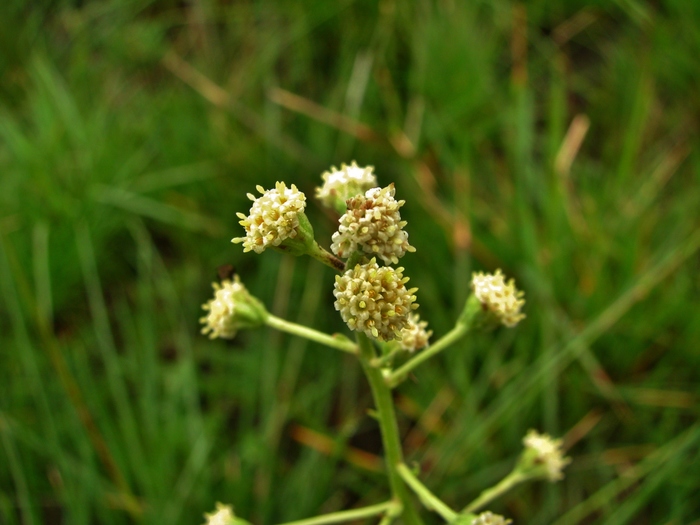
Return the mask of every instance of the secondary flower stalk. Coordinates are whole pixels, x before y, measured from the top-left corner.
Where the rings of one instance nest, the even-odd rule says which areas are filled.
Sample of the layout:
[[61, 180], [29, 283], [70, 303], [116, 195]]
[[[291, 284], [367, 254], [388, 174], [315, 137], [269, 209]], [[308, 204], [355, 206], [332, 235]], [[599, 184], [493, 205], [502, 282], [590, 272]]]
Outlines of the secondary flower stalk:
[[414, 474], [406, 465], [402, 463], [397, 468], [398, 473], [410, 488], [414, 491], [426, 508], [434, 511], [440, 515], [445, 521], [449, 523], [453, 521], [458, 517], [457, 513], [448, 506], [427, 488]]
[[504, 478], [491, 488], [484, 490], [478, 498], [465, 507], [464, 512], [472, 512], [481, 508], [498, 497], [504, 494], [513, 487], [521, 483], [532, 479], [543, 478], [553, 482], [563, 479], [562, 469], [572, 460], [564, 457], [561, 448], [561, 440], [552, 438], [546, 434], [541, 434], [531, 429], [523, 439], [524, 449], [514, 469]]

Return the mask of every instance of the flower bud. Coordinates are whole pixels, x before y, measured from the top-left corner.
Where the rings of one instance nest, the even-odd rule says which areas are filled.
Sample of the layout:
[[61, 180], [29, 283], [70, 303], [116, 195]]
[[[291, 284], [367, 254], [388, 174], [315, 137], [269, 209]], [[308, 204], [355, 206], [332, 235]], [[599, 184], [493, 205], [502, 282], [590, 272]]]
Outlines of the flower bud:
[[500, 515], [494, 514], [490, 511], [485, 511], [480, 514], [475, 518], [471, 521], [471, 525], [507, 525], [512, 523], [512, 520], [506, 519]]
[[368, 166], [364, 168], [359, 167], [354, 160], [349, 167], [343, 163], [339, 171], [333, 166], [330, 171], [322, 173], [323, 183], [322, 187], [316, 187], [316, 197], [327, 207], [335, 209], [341, 214], [345, 213], [347, 205], [346, 201], [355, 196], [363, 193], [373, 187], [377, 187], [377, 181], [376, 177], [373, 173], [373, 166]]
[[506, 283], [500, 269], [493, 274], [486, 274], [482, 272], [473, 272], [472, 287], [473, 294], [469, 298], [460, 319], [461, 322], [474, 326], [489, 328], [502, 324], [508, 327], [513, 327], [526, 316], [519, 311], [525, 303], [524, 292], [516, 290], [513, 278]]
[[229, 505], [225, 505], [221, 503], [216, 503], [216, 508], [215, 512], [209, 513], [205, 513], [204, 516], [207, 521], [204, 525], [250, 525], [250, 523], [234, 515], [233, 508]]
[[548, 434], [540, 434], [534, 430], [530, 430], [524, 438], [523, 441], [525, 448], [520, 457], [517, 467], [523, 474], [533, 477], [541, 477], [546, 478], [553, 482], [562, 479], [563, 475], [562, 471], [565, 466], [571, 462], [571, 458], [565, 458], [561, 449], [562, 439], [552, 439]]
[[201, 331], [204, 334], [208, 334], [211, 339], [218, 338], [234, 338], [238, 330], [245, 328], [253, 328], [264, 324], [268, 314], [263, 304], [257, 299], [251, 295], [236, 275], [233, 280], [224, 280], [221, 284], [212, 283], [215, 293], [213, 298], [201, 307], [209, 313], [200, 319], [204, 326]]

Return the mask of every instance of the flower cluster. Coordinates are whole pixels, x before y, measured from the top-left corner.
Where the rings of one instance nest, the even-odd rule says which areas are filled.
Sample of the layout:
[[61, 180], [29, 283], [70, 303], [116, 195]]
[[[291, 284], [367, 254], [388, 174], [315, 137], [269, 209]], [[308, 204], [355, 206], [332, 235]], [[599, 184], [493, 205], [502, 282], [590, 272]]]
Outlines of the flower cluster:
[[387, 264], [398, 264], [398, 259], [408, 252], [414, 252], [415, 248], [408, 243], [408, 234], [402, 229], [407, 223], [401, 220], [399, 210], [405, 203], [404, 199], [398, 201], [394, 199], [395, 186], [391, 184], [385, 188], [372, 188], [364, 194], [348, 199], [346, 213], [340, 218], [338, 231], [333, 234], [331, 248], [334, 253], [341, 257], [348, 257], [359, 248], [364, 252], [380, 258]]
[[403, 267], [395, 268], [387, 266], [379, 267], [374, 257], [369, 263], [359, 264], [348, 270], [341, 276], [336, 276], [335, 280], [334, 295], [336, 299], [334, 305], [350, 329], [363, 332], [369, 336], [384, 341], [388, 341], [401, 338], [401, 331], [409, 322], [411, 312], [417, 308], [415, 292], [418, 288], [406, 289], [405, 284], [409, 281], [409, 277], [403, 277]]
[[523, 439], [525, 450], [521, 459], [521, 463], [525, 468], [529, 467], [544, 471], [544, 473], [549, 480], [553, 482], [563, 478], [562, 470], [572, 460], [564, 457], [561, 448], [562, 443], [561, 439], [552, 439], [548, 434], [540, 434], [534, 430], [530, 430]]
[[373, 187], [377, 186], [377, 179], [373, 172], [373, 166], [359, 167], [354, 160], [349, 167], [345, 164], [341, 164], [341, 169], [337, 170], [334, 165], [331, 170], [322, 173], [323, 185], [316, 188], [316, 197], [326, 206], [332, 208], [341, 208], [345, 205], [345, 201], [350, 198], [363, 193]]
[[414, 352], [427, 346], [430, 338], [432, 334], [432, 330], [426, 330], [428, 323], [425, 321], [421, 321], [419, 315], [415, 313], [411, 314], [405, 327], [401, 330], [400, 337], [400, 347], [410, 352]]
[[483, 307], [497, 317], [502, 324], [508, 327], [513, 327], [526, 316], [519, 311], [526, 301], [523, 298], [525, 292], [519, 291], [515, 288], [514, 280], [512, 279], [506, 283], [503, 275], [500, 269], [493, 274], [484, 274], [483, 272], [473, 273], [472, 286], [474, 294], [481, 303]]
[[234, 514], [231, 506], [220, 503], [216, 503], [216, 511], [211, 513], [205, 513], [204, 516], [207, 520], [204, 525], [232, 525], [234, 522]]
[[473, 521], [472, 519], [471, 525], [507, 525], [513, 522], [512, 520], [503, 518], [503, 516], [494, 514], [489, 511], [485, 511], [477, 516]]
[[251, 194], [246, 195], [254, 202], [247, 217], [241, 213], [236, 214], [241, 219], [240, 224], [246, 229], [246, 236], [232, 239], [233, 243], [243, 243], [244, 252], [254, 251], [261, 254], [267, 247], [277, 247], [288, 238], [292, 239], [297, 236], [300, 217], [306, 207], [306, 197], [304, 193], [299, 191], [293, 183], [288, 189], [284, 182], [277, 182], [274, 189], [265, 191], [260, 185], [255, 188], [263, 195], [258, 198]]
[[[203, 305], [202, 332], [212, 338], [233, 338], [240, 329], [266, 325], [356, 355], [361, 362], [372, 387], [384, 443], [401, 457], [398, 440], [390, 436], [396, 427], [393, 413], [383, 401], [391, 399], [391, 389], [405, 380], [413, 369], [472, 330], [492, 328], [500, 324], [513, 327], [526, 316], [520, 311], [525, 302], [523, 293], [498, 270], [493, 274], [473, 273], [472, 291], [453, 329], [431, 347], [394, 368], [395, 357], [427, 347], [433, 332], [417, 313], [416, 288], [408, 288], [403, 267], [394, 267], [406, 253], [417, 251], [409, 243], [400, 212], [405, 200], [396, 200], [394, 184], [379, 188], [371, 166], [362, 168], [354, 162], [323, 173], [323, 185], [316, 189], [316, 197], [326, 206], [336, 209], [340, 215], [338, 230], [332, 236], [331, 253], [321, 247], [315, 239], [313, 229], [305, 213], [306, 197], [296, 186], [278, 182], [269, 191], [257, 185], [260, 197], [247, 194], [253, 202], [248, 215], [237, 213], [246, 236], [233, 238], [232, 242], [243, 244], [244, 252], [263, 253], [268, 247], [294, 255], [308, 255], [339, 272], [334, 283], [334, 306], [350, 329], [358, 333], [356, 345], [340, 334], [331, 335], [273, 316], [243, 285], [237, 276], [214, 285], [214, 297]], [[545, 478], [554, 481], [563, 478], [562, 470], [571, 460], [563, 456], [561, 442], [531, 429], [523, 440], [525, 447], [512, 474], [485, 492], [459, 515], [450, 510], [450, 521], [457, 525], [508, 525], [513, 521], [488, 511], [477, 514], [468, 509], [481, 509], [491, 500], [515, 484], [528, 479]], [[215, 512], [205, 514], [206, 525], [252, 525], [234, 515], [232, 507], [217, 503]], [[429, 508], [437, 509], [420, 489], [421, 484], [399, 460], [388, 463], [389, 476], [400, 475]], [[398, 494], [400, 500], [378, 506], [371, 512], [393, 518], [401, 516], [405, 496]], [[378, 341], [371, 343], [365, 336]]]
[[263, 305], [251, 295], [236, 274], [233, 281], [225, 280], [221, 284], [212, 283], [215, 293], [213, 298], [201, 307], [209, 313], [200, 319], [204, 326], [201, 331], [204, 335], [208, 333], [210, 338], [234, 338], [239, 329], [252, 327], [261, 325], [264, 321], [267, 314]]

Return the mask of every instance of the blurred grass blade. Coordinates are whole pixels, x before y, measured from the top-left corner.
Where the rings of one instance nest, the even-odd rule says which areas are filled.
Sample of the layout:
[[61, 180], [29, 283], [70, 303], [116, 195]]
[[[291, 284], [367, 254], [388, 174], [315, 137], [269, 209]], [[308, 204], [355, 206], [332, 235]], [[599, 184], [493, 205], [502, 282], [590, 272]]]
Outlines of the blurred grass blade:
[[[582, 521], [605, 505], [616, 500], [621, 493], [636, 483], [642, 478], [654, 472], [653, 476], [659, 476], [662, 481], [669, 472], [664, 466], [676, 467], [675, 461], [686, 453], [687, 449], [697, 443], [700, 434], [698, 425], [695, 425], [648, 456], [637, 465], [631, 468], [622, 476], [609, 483], [583, 502], [559, 518], [553, 525], [573, 525]], [[609, 523], [626, 523], [626, 519]]]
[[[473, 446], [488, 433], [493, 431], [493, 427], [500, 421], [504, 421], [530, 396], [534, 395], [542, 386], [542, 378], [554, 370], [559, 373], [575, 359], [598, 338], [608, 330], [636, 303], [687, 259], [700, 250], [700, 231], [697, 231], [680, 246], [661, 257], [659, 262], [639, 277], [636, 283], [620, 296], [565, 345], [555, 351], [544, 353], [542, 357], [530, 366], [529, 370], [519, 374], [517, 380], [503, 389], [498, 397], [492, 402], [485, 415], [478, 425], [473, 425], [467, 439], [469, 443], [463, 446]], [[455, 425], [452, 434], [462, 433], [462, 425]], [[518, 399], [520, 403], [514, 403], [513, 399]]]
[[255, 112], [239, 102], [231, 98], [228, 93], [174, 53], [170, 52], [163, 59], [163, 65], [178, 77], [193, 88], [212, 104], [231, 113], [244, 125], [260, 136], [267, 139], [275, 146], [297, 161], [307, 165], [315, 156], [298, 142], [289, 136], [275, 132], [270, 133], [265, 123]]
[[104, 299], [90, 233], [88, 227], [84, 224], [78, 224], [75, 229], [75, 237], [80, 261], [84, 277], [88, 301], [94, 325], [94, 331], [97, 341], [97, 346], [104, 364], [107, 381], [107, 386], [118, 415], [118, 424], [129, 461], [130, 470], [138, 474], [138, 479], [148, 480], [150, 476], [147, 467], [148, 463], [139, 438], [137, 421], [133, 412], [123, 369], [117, 351], [109, 319], [108, 309]]
[[165, 189], [178, 185], [183, 185], [204, 180], [213, 177], [216, 164], [211, 161], [204, 161], [191, 164], [174, 167], [154, 172], [144, 174], [137, 179], [133, 185], [133, 189], [139, 192], [147, 192]]
[[268, 96], [273, 102], [287, 109], [297, 112], [315, 120], [344, 132], [360, 140], [370, 142], [380, 141], [380, 137], [368, 126], [349, 117], [324, 107], [312, 101], [280, 88], [274, 88], [269, 91]]
[[7, 430], [7, 425], [4, 414], [0, 410], [0, 439], [7, 458], [10, 473], [14, 484], [17, 497], [16, 503], [21, 519], [22, 525], [33, 525], [36, 523], [35, 516], [35, 510], [38, 506], [31, 499], [29, 487], [25, 474], [26, 469], [21, 464], [21, 460], [17, 450]]
[[98, 202], [116, 207], [120, 209], [182, 228], [195, 231], [204, 231], [213, 235], [218, 234], [223, 228], [218, 221], [193, 212], [186, 211], [145, 196], [122, 189], [104, 185], [96, 185], [93, 192], [93, 199]]
[[37, 314], [47, 326], [53, 326], [53, 304], [51, 286], [49, 251], [49, 228], [48, 224], [43, 222], [35, 224], [32, 231], [33, 241], [33, 269], [36, 293]]

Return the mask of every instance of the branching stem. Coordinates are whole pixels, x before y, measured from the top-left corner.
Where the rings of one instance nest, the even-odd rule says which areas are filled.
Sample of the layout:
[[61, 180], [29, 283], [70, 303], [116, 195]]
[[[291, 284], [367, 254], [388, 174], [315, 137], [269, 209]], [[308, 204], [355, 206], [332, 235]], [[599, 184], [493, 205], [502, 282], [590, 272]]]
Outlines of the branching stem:
[[463, 509], [462, 513], [471, 512], [475, 512], [506, 492], [516, 485], [528, 479], [528, 476], [518, 470], [514, 470], [507, 476], [494, 486], [483, 491], [475, 500], [470, 503]]
[[330, 335], [296, 323], [291, 322], [269, 314], [265, 321], [268, 326], [290, 334], [305, 338], [310, 340], [348, 353], [358, 354], [358, 349], [357, 345], [342, 335]]
[[377, 418], [379, 422], [385, 456], [386, 467], [393, 497], [402, 503], [403, 508], [402, 517], [406, 525], [422, 525], [422, 521], [417, 513], [408, 490], [397, 470], [398, 466], [403, 462], [403, 456], [394, 405], [390, 388], [385, 382], [381, 371], [370, 364], [376, 356], [372, 343], [364, 333], [357, 333], [357, 341], [359, 349], [359, 358], [363, 369], [371, 388], [375, 405]]
[[347, 522], [382, 514], [391, 515], [401, 505], [397, 501], [391, 500], [386, 502], [370, 506], [345, 511], [341, 511], [318, 516], [310, 518], [285, 523], [281, 525], [322, 525]]
[[394, 388], [404, 381], [410, 372], [422, 363], [441, 352], [447, 348], [465, 335], [469, 330], [468, 325], [461, 323], [457, 323], [453, 329], [429, 347], [421, 351], [399, 368], [388, 375], [385, 379], [386, 384], [391, 388]]
[[410, 488], [416, 493], [425, 507], [430, 510], [433, 510], [441, 516], [448, 523], [454, 521], [458, 514], [431, 492], [413, 473], [406, 465], [402, 463], [396, 468], [399, 474]]

